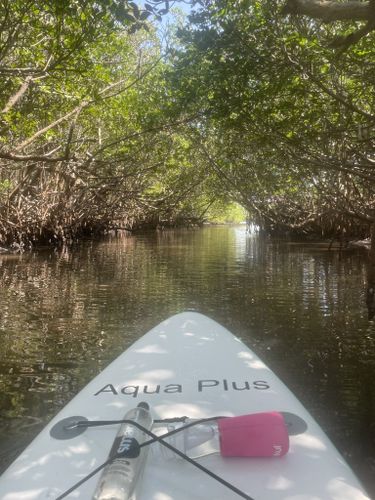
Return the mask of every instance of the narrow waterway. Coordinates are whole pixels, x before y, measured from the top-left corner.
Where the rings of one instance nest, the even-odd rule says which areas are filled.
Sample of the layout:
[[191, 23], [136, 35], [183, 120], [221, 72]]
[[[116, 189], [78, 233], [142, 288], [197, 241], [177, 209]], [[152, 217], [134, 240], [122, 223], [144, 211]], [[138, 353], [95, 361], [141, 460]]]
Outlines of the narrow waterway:
[[221, 323], [243, 339], [291, 388], [317, 420], [349, 462], [375, 499], [375, 324], [368, 321], [365, 306], [365, 250], [330, 251], [323, 245], [271, 241], [245, 232], [244, 226], [172, 231], [114, 238], [99, 242], [88, 242], [72, 250], [61, 252], [41, 250], [32, 254], [0, 256], [0, 385], [0, 471], [4, 468], [61, 407], [116, 356], [149, 329], [170, 315], [189, 309], [204, 313]]

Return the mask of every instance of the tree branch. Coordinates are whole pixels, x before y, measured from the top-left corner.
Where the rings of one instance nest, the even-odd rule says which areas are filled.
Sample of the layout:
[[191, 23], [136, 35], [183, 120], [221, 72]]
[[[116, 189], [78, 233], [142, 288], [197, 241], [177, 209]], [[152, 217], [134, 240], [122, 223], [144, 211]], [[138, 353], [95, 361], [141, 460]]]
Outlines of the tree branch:
[[9, 153], [4, 152], [0, 152], [0, 158], [9, 160], [14, 161], [30, 161], [43, 162], [54, 163], [68, 160], [68, 158], [64, 157], [58, 157], [52, 158], [45, 155], [20, 155]]
[[33, 79], [31, 75], [28, 75], [18, 90], [14, 95], [10, 97], [7, 103], [3, 109], [2, 112], [4, 114], [10, 111], [15, 105], [23, 96], [27, 90], [31, 83]]
[[330, 22], [346, 20], [357, 21], [369, 21], [374, 16], [370, 6], [371, 2], [351, 1], [344, 3], [340, 3], [336, 1], [324, 0], [287, 0], [282, 10], [282, 14], [301, 15], [305, 15], [311, 18], [320, 19], [326, 22]]
[[362, 38], [366, 36], [375, 29], [375, 20], [371, 20], [366, 23], [363, 27], [346, 36], [340, 36], [335, 38], [329, 45], [329, 47], [334, 48], [339, 48], [341, 53], [345, 51], [349, 47], [355, 44]]

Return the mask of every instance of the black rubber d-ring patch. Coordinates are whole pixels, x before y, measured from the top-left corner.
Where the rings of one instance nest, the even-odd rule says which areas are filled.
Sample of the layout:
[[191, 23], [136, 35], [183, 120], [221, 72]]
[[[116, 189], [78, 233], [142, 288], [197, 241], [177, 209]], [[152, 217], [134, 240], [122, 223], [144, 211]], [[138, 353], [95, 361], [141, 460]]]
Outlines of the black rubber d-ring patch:
[[88, 427], [73, 425], [81, 421], [87, 421], [88, 419], [82, 416], [72, 416], [59, 421], [50, 429], [50, 435], [55, 439], [62, 440], [66, 440], [71, 439], [83, 433]]
[[300, 434], [304, 433], [307, 429], [308, 428], [307, 424], [302, 418], [295, 414], [288, 412], [280, 412], [284, 418], [286, 426], [287, 426], [288, 434], [291, 436]]

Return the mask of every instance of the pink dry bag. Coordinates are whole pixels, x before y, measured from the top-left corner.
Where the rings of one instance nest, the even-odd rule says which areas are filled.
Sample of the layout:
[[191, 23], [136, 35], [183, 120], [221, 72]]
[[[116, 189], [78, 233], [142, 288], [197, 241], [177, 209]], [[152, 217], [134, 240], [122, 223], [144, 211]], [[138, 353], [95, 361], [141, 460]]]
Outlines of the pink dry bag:
[[282, 414], [275, 412], [265, 412], [263, 413], [251, 414], [233, 417], [223, 418], [219, 419], [217, 423], [219, 432], [220, 446], [220, 451], [221, 455], [227, 457], [231, 456], [240, 457], [280, 457], [286, 454], [289, 448], [289, 437], [287, 428]]

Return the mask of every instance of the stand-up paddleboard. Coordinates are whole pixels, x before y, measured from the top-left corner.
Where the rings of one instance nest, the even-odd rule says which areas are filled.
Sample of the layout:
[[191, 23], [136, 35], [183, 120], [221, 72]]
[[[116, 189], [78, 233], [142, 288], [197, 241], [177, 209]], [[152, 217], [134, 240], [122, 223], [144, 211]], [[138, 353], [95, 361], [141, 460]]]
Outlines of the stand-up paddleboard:
[[[111, 474], [117, 475], [117, 467], [127, 467], [125, 475], [130, 498], [136, 500], [234, 500], [242, 497], [257, 500], [334, 500], [364, 500], [369, 498], [349, 467], [320, 428], [294, 396], [266, 365], [237, 338], [214, 321], [198, 313], [186, 312], [169, 318], [142, 337], [94, 379], [57, 415], [0, 478], [0, 500], [20, 500], [69, 498], [89, 500], [107, 494], [100, 492], [111, 487]], [[176, 428], [175, 419], [186, 415], [191, 421], [219, 416], [235, 417], [246, 415], [245, 419], [221, 419], [214, 421], [205, 438], [203, 425], [189, 428], [190, 437], [196, 433], [199, 438], [191, 450], [178, 454], [157, 442], [145, 446], [155, 433], [159, 435]], [[284, 418], [289, 437], [288, 446], [282, 450], [283, 445], [271, 442], [274, 452], [263, 454], [257, 450], [251, 457], [246, 451], [255, 442], [270, 437], [280, 424], [280, 414]], [[170, 438], [169, 443], [181, 450], [177, 443], [185, 430]], [[252, 425], [253, 439], [246, 434], [246, 425]], [[195, 461], [190, 463], [183, 459], [185, 452]], [[127, 422], [135, 420], [139, 426], [132, 429]], [[267, 428], [261, 427], [266, 417], [271, 419]], [[228, 427], [228, 422], [236, 424], [235, 432]], [[93, 425], [98, 421], [106, 421], [107, 425]], [[110, 458], [115, 447], [116, 461]], [[210, 453], [219, 447], [222, 453]], [[244, 452], [239, 452], [247, 438]], [[125, 419], [122, 423], [108, 423]], [[134, 445], [140, 449], [129, 451]], [[90, 422], [90, 428], [81, 422]]]

